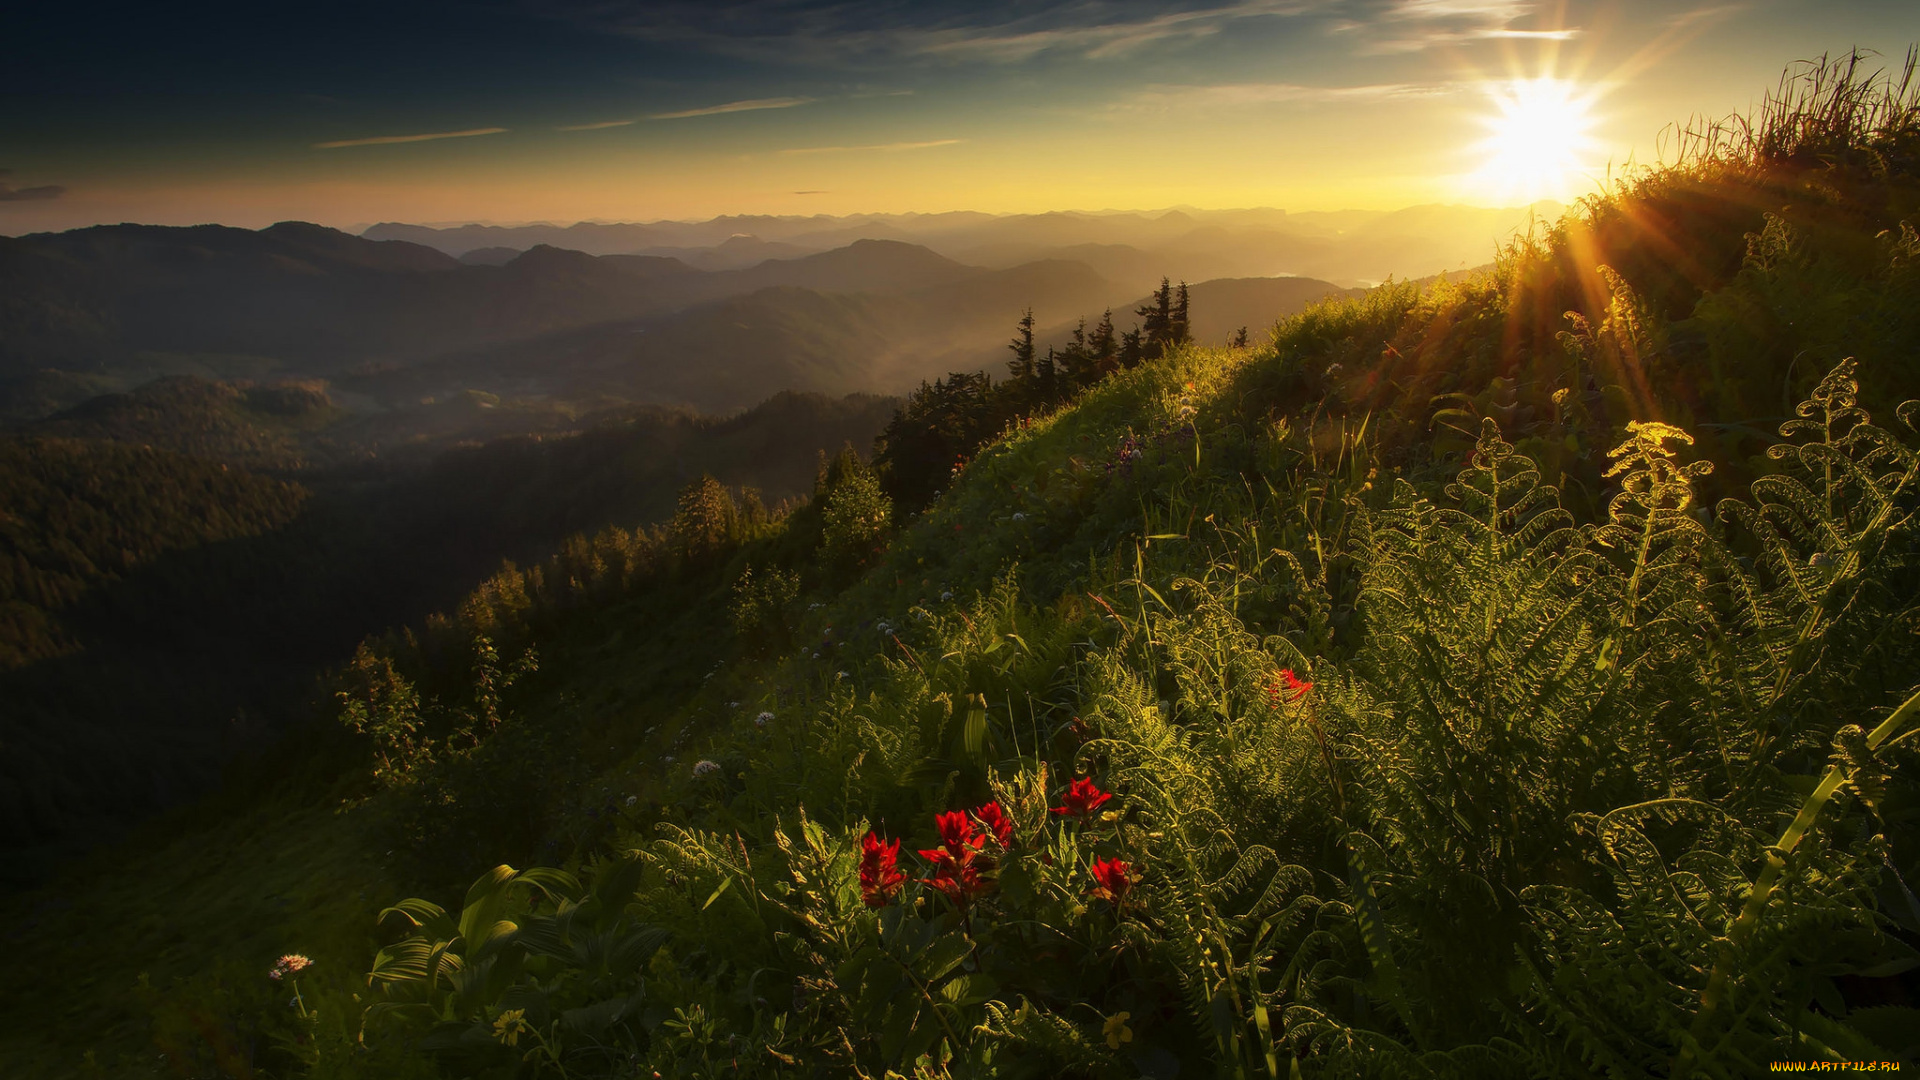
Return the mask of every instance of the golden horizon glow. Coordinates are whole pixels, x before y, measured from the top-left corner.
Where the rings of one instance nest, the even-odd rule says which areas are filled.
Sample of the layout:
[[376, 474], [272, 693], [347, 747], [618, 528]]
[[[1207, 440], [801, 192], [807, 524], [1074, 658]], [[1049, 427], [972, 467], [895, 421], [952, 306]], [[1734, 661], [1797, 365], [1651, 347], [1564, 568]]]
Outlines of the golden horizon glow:
[[1596, 95], [1582, 92], [1571, 80], [1545, 76], [1511, 80], [1490, 91], [1496, 113], [1480, 118], [1489, 133], [1473, 149], [1483, 162], [1470, 178], [1470, 185], [1481, 194], [1499, 201], [1526, 203], [1546, 199], [1565, 200], [1590, 186], [1588, 156], [1598, 147], [1591, 134], [1598, 121], [1592, 112]]

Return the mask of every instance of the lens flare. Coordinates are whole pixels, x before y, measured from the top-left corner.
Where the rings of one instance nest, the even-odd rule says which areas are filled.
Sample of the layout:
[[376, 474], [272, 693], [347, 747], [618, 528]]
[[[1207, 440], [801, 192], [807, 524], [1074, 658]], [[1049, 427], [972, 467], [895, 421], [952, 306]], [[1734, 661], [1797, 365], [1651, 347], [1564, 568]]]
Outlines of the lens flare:
[[1581, 94], [1575, 84], [1567, 80], [1544, 77], [1512, 80], [1489, 91], [1496, 112], [1481, 119], [1489, 134], [1473, 148], [1482, 164], [1472, 177], [1474, 187], [1503, 202], [1567, 199], [1588, 186], [1596, 142], [1591, 138], [1593, 96]]

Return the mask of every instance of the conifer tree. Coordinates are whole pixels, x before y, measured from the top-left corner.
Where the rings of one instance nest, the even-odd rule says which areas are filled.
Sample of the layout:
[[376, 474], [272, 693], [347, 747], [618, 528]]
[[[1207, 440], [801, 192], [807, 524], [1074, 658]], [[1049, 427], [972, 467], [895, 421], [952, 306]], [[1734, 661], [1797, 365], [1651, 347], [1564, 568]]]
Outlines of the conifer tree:
[[1032, 309], [1028, 308], [1017, 325], [1017, 333], [1008, 346], [1014, 357], [1008, 365], [1013, 378], [1017, 380], [1026, 379], [1033, 374], [1035, 362], [1035, 348], [1033, 338], [1034, 320]]
[[1168, 346], [1186, 345], [1192, 341], [1189, 318], [1189, 286], [1183, 280], [1177, 288], [1168, 327]]
[[1072, 339], [1056, 356], [1049, 350], [1050, 357], [1057, 361], [1058, 370], [1077, 382], [1090, 382], [1091, 357], [1089, 353], [1086, 320], [1082, 317], [1072, 334]]
[[1119, 344], [1111, 318], [1111, 310], [1107, 309], [1088, 337], [1086, 347], [1091, 375], [1089, 381], [1110, 373], [1119, 366], [1117, 358]]
[[1162, 356], [1169, 342], [1174, 313], [1173, 308], [1173, 290], [1169, 279], [1163, 277], [1161, 285], [1153, 295], [1149, 303], [1135, 310], [1142, 319], [1141, 332], [1143, 336], [1141, 358], [1150, 359]]
[[730, 491], [708, 473], [703, 475], [684, 489], [678, 498], [678, 508], [672, 523], [672, 530], [686, 559], [691, 562], [702, 562], [726, 549], [738, 533], [738, 511]]

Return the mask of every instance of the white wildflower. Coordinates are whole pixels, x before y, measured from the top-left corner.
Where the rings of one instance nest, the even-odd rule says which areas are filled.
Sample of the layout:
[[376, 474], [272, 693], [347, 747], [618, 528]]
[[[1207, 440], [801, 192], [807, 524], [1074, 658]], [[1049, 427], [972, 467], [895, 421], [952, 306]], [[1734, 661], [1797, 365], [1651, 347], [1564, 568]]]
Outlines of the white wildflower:
[[692, 769], [692, 773], [695, 778], [703, 778], [720, 772], [721, 766], [715, 761], [704, 759], [695, 764]]

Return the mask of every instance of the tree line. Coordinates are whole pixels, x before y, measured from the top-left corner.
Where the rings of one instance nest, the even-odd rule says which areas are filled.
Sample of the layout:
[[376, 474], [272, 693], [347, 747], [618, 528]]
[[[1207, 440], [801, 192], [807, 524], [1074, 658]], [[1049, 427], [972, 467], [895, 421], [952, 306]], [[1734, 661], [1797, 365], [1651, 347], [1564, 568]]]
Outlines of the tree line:
[[1031, 308], [1025, 311], [1009, 344], [1008, 376], [998, 382], [987, 372], [955, 372], [931, 383], [922, 382], [876, 441], [874, 457], [884, 489], [897, 507], [910, 512], [929, 503], [979, 448], [1021, 418], [1048, 414], [1074, 400], [1083, 390], [1117, 371], [1130, 369], [1191, 342], [1188, 284], [1164, 278], [1150, 300], [1134, 311], [1140, 320], [1129, 330], [1117, 330], [1109, 308], [1091, 328], [1082, 317], [1065, 346], [1040, 352], [1034, 338], [1035, 320]]

